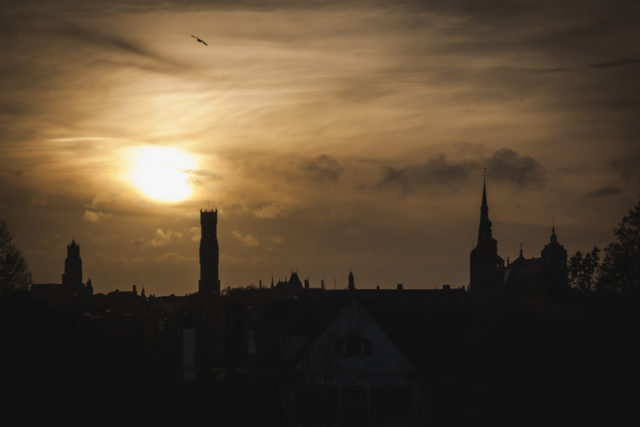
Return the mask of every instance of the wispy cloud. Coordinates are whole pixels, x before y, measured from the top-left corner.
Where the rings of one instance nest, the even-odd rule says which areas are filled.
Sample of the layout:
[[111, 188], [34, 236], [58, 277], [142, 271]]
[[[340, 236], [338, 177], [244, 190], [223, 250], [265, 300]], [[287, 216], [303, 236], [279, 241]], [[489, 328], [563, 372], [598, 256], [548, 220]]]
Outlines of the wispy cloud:
[[100, 222], [106, 218], [112, 217], [112, 213], [106, 213], [87, 209], [84, 213], [83, 217], [85, 221], [92, 223], [96, 223]]
[[595, 198], [611, 196], [617, 195], [621, 193], [622, 189], [618, 187], [606, 186], [604, 186], [592, 191], [587, 194], [588, 197]]
[[232, 233], [234, 236], [243, 242], [244, 246], [249, 247], [256, 247], [260, 245], [260, 241], [254, 236], [251, 234], [245, 234], [240, 232], [236, 230], [233, 230]]

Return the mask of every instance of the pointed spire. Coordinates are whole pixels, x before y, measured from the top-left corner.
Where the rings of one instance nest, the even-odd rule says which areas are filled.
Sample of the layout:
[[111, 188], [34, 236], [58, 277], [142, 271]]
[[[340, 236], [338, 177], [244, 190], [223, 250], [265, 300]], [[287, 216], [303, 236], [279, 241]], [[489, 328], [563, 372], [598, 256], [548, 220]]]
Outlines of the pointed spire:
[[555, 217], [553, 217], [552, 224], [552, 233], [550, 237], [550, 241], [553, 243], [557, 243], [557, 237], [555, 231]]
[[481, 208], [481, 212], [479, 228], [478, 235], [478, 245], [480, 245], [491, 240], [492, 240], [491, 223], [489, 219], [488, 212], [488, 207], [486, 191], [486, 167], [483, 173], [483, 190]]
[[524, 258], [523, 255], [523, 247], [521, 242], [520, 245], [519, 258]]
[[486, 209], [488, 210], [487, 204], [486, 189], [486, 168], [484, 168], [483, 173], [483, 192], [481, 210]]

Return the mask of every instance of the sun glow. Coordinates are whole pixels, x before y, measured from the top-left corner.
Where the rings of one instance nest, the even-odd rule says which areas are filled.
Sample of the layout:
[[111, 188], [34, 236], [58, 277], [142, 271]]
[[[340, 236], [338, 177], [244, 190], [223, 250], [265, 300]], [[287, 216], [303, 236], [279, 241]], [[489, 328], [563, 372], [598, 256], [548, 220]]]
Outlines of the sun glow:
[[146, 146], [133, 148], [128, 154], [131, 161], [131, 168], [129, 177], [133, 186], [150, 199], [161, 202], [177, 202], [187, 199], [191, 194], [193, 190], [190, 180], [192, 171], [196, 169], [196, 161], [194, 156], [178, 149], [164, 147]]

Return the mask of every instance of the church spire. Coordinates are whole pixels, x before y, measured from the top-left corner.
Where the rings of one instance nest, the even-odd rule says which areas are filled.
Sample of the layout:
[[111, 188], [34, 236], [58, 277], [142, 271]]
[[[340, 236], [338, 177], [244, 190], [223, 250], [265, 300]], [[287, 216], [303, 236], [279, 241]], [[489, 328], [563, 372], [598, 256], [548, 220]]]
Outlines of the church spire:
[[555, 231], [555, 217], [553, 217], [552, 222], [552, 233], [550, 239], [551, 242], [556, 243], [557, 241], [557, 237]]
[[481, 212], [479, 228], [478, 235], [478, 246], [485, 242], [492, 240], [491, 222], [488, 215], [488, 208], [486, 192], [486, 168], [483, 174], [483, 191], [481, 207]]

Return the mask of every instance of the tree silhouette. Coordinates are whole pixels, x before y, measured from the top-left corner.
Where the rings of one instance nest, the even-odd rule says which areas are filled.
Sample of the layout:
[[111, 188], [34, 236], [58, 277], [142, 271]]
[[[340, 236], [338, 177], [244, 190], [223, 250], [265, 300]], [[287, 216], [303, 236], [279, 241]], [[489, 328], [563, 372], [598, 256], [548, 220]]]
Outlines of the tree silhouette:
[[600, 268], [600, 275], [597, 286], [598, 290], [630, 293], [640, 291], [640, 199], [622, 219], [614, 231], [617, 241], [610, 244], [605, 248], [605, 256]]
[[583, 291], [590, 292], [596, 287], [598, 266], [600, 258], [599, 254], [601, 250], [597, 247], [594, 247], [591, 252], [587, 252], [583, 257], [582, 252], [578, 251], [569, 259], [569, 280], [571, 285]]
[[19, 250], [12, 244], [13, 236], [9, 231], [5, 221], [0, 219], [0, 293], [4, 293], [11, 290], [28, 290], [31, 284], [31, 274], [27, 264]]

